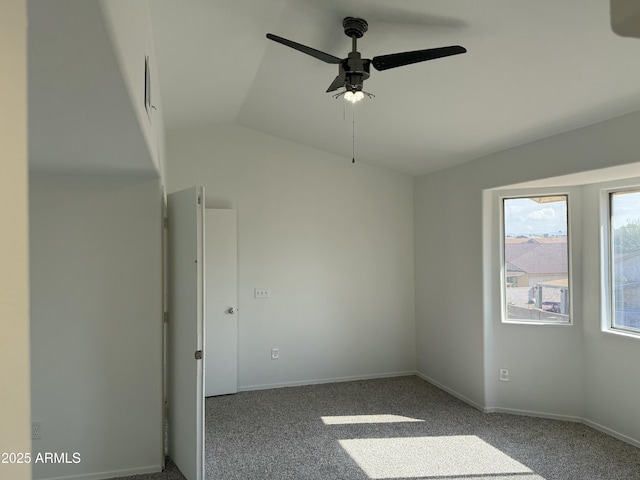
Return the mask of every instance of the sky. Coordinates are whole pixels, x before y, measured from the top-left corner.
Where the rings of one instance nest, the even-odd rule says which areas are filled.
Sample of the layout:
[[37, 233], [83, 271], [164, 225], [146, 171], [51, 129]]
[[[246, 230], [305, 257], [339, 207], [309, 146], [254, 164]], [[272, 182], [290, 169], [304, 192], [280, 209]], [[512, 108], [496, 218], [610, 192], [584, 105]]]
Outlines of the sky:
[[[567, 231], [567, 213], [566, 202], [562, 201], [539, 203], [527, 198], [504, 199], [505, 205], [504, 214], [505, 230], [506, 236], [531, 235], [565, 235]], [[617, 193], [613, 195], [612, 215], [613, 229], [618, 228], [634, 220], [640, 221], [640, 191]]]
[[631, 192], [617, 193], [613, 195], [612, 213], [613, 229], [618, 228], [628, 223], [633, 220], [640, 220], [640, 192], [636, 191]]
[[507, 236], [530, 235], [566, 235], [567, 231], [567, 214], [566, 201], [557, 201], [545, 203], [539, 203], [527, 198], [504, 199], [504, 214], [505, 232]]

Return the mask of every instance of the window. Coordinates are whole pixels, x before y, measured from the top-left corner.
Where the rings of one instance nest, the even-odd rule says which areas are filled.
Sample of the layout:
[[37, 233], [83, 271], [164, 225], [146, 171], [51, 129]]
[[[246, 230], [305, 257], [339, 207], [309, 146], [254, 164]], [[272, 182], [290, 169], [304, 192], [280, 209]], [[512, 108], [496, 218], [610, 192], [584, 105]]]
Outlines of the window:
[[502, 212], [503, 224], [502, 238], [503, 304], [503, 320], [507, 322], [520, 322], [554, 324], [570, 324], [570, 284], [568, 218], [568, 195], [547, 195], [531, 197], [503, 198]]
[[609, 192], [609, 279], [608, 286], [610, 290], [608, 295], [609, 305], [609, 327], [613, 329], [640, 334], [640, 190], [635, 190]]

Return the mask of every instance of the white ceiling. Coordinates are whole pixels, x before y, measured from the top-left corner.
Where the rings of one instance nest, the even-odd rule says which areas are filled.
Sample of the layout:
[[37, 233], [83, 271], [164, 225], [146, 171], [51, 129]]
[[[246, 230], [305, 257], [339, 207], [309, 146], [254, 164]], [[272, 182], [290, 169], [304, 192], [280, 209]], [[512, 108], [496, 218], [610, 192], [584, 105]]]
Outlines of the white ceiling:
[[469, 53], [380, 72], [373, 70], [364, 88], [377, 96], [355, 106], [355, 138], [356, 160], [416, 175], [458, 164], [491, 153], [640, 109], [640, 40], [618, 37], [610, 29], [609, 2], [605, 0], [394, 0], [183, 0], [150, 0], [165, 122], [168, 131], [196, 124], [232, 123], [304, 144], [350, 159], [352, 146], [352, 109], [324, 92], [337, 74], [336, 67], [264, 38], [269, 32], [344, 58], [351, 47], [351, 40], [343, 34], [342, 20], [346, 15], [366, 18], [370, 29], [357, 45], [364, 57], [452, 45], [463, 45]]

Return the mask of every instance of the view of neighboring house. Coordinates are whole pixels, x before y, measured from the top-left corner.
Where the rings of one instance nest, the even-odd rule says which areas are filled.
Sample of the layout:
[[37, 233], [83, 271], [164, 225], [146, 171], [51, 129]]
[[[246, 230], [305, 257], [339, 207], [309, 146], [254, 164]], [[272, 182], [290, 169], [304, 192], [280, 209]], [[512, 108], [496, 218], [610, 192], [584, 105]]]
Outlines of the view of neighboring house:
[[[509, 318], [530, 318], [534, 309], [561, 314], [568, 314], [569, 305], [568, 264], [567, 236], [543, 237], [518, 236], [505, 238], [504, 251], [505, 276], [507, 292], [506, 302], [509, 306]], [[640, 329], [640, 252], [615, 255], [613, 267], [614, 303], [615, 325]]]
[[543, 312], [550, 312], [554, 314], [568, 315], [569, 311], [568, 258], [567, 236], [555, 236], [533, 237], [519, 236], [505, 238], [504, 253], [504, 258], [507, 294], [506, 302], [509, 306], [508, 316], [512, 319], [538, 319]]
[[568, 267], [567, 236], [557, 237], [518, 237], [506, 238], [504, 255], [507, 281], [507, 286], [518, 287], [533, 287], [539, 283], [558, 280], [567, 278]]

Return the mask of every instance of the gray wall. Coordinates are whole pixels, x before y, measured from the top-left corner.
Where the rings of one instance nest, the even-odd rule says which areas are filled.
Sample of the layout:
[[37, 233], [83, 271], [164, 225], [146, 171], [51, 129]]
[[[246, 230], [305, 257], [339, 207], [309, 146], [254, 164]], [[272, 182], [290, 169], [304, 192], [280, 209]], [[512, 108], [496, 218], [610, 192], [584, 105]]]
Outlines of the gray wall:
[[32, 175], [30, 181], [31, 357], [32, 418], [42, 421], [42, 438], [33, 442], [33, 452], [78, 452], [82, 456], [79, 464], [38, 464], [33, 466], [34, 479], [96, 474], [102, 478], [160, 470], [163, 453], [162, 420], [162, 373], [161, 195], [158, 179], [69, 175]]
[[[411, 177], [337, 157], [293, 143], [239, 127], [213, 125], [208, 128], [171, 132], [167, 138], [167, 183], [169, 193], [198, 184], [205, 186], [207, 208], [235, 208], [238, 212], [239, 298], [239, 384], [241, 389], [389, 375], [415, 371], [413, 257], [413, 181]], [[258, 300], [252, 297], [255, 287], [271, 289], [271, 298]], [[271, 347], [279, 347], [280, 359], [270, 360]]]
[[[640, 441], [640, 428], [633, 401], [640, 393], [640, 371], [631, 367], [640, 361], [638, 340], [601, 332], [599, 314], [598, 219], [591, 214], [598, 205], [589, 187], [574, 190], [574, 214], [581, 222], [574, 232], [574, 325], [569, 327], [507, 325], [500, 322], [498, 277], [499, 268], [491, 249], [495, 242], [495, 207], [490, 190], [527, 182], [536, 187], [579, 184], [607, 178], [609, 167], [637, 162], [640, 158], [640, 113], [634, 113], [485, 157], [461, 166], [417, 178], [415, 183], [416, 315], [417, 354], [422, 374], [456, 394], [481, 407], [580, 419], [631, 440]], [[511, 382], [498, 383], [498, 368], [511, 369]], [[636, 166], [622, 170], [610, 169], [620, 176], [637, 176], [640, 171]], [[595, 173], [581, 178], [564, 176], [590, 171]]]

